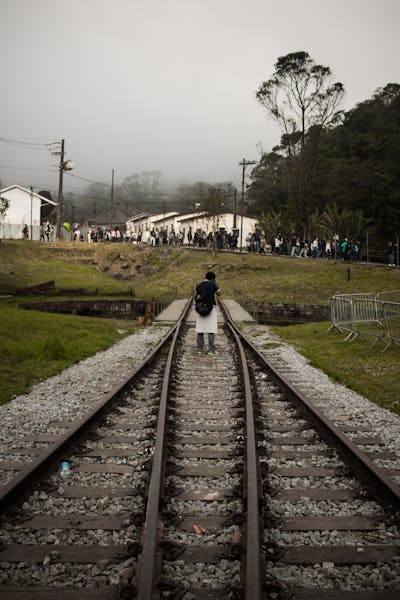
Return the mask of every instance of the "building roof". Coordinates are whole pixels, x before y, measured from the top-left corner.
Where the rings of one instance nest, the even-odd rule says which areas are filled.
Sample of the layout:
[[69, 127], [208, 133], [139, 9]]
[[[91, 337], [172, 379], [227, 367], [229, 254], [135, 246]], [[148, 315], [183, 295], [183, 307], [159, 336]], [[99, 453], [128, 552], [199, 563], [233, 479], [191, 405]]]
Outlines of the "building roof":
[[13, 190], [13, 189], [17, 189], [25, 193], [30, 196], [32, 193], [32, 196], [46, 203], [51, 204], [54, 206], [57, 206], [57, 203], [45, 197], [19, 185], [15, 184], [10, 186], [9, 186], [0, 190], [0, 195], [6, 195], [7, 192]]
[[[186, 221], [206, 218], [210, 217], [209, 213], [203, 211], [201, 212], [181, 215], [175, 219], [179, 222], [183, 222]], [[214, 216], [221, 218], [221, 219], [229, 215], [235, 214], [231, 211], [226, 211], [222, 213]], [[257, 221], [257, 219], [243, 215], [243, 218], [252, 220]], [[240, 218], [241, 216], [238, 212], [236, 217]]]
[[128, 218], [127, 221], [132, 222], [133, 222], [149, 218], [151, 215], [148, 213], [140, 213], [138, 214]]
[[200, 212], [197, 212], [188, 214], [184, 214], [177, 217], [176, 219], [179, 223], [180, 222], [188, 220], [191, 220], [204, 217], [207, 213], [204, 211]]
[[171, 218], [176, 216], [180, 214], [179, 213], [174, 211], [168, 213], [153, 215], [151, 217], [151, 221], [152, 223], [156, 223], [162, 221], [164, 221]]

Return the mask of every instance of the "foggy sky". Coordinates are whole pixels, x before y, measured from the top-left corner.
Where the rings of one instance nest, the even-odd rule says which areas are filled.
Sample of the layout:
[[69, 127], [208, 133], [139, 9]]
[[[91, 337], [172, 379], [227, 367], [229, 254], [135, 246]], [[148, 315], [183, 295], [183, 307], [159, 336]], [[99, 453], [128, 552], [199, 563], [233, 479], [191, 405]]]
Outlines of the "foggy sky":
[[[268, 151], [279, 142], [279, 131], [254, 96], [260, 82], [271, 78], [277, 57], [296, 51], [306, 50], [316, 62], [330, 67], [336, 81], [341, 81], [347, 90], [343, 108], [348, 109], [371, 97], [375, 90], [391, 82], [400, 83], [400, 38], [398, 31], [400, 20], [400, 2], [396, 0], [249, 0], [46, 0], [0, 0], [1, 91], [0, 96], [0, 137], [38, 143], [65, 140], [66, 157], [75, 163], [73, 175], [91, 180], [109, 182], [114, 168], [116, 183], [131, 174], [154, 170], [162, 171], [164, 181], [189, 183], [200, 180], [211, 182], [230, 181], [239, 187], [241, 170], [238, 164], [243, 158], [257, 160], [261, 149]], [[23, 149], [0, 141], [0, 178], [2, 187], [15, 183], [41, 189], [58, 189], [57, 160], [46, 148]], [[64, 191], [79, 191], [87, 185], [84, 181], [67, 175], [64, 179]]]

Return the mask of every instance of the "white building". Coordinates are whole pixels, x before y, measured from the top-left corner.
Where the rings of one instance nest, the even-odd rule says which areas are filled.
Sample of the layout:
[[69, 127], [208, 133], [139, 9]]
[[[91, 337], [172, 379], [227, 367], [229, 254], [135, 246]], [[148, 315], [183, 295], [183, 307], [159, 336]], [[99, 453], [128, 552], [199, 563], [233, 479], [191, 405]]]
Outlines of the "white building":
[[29, 229], [29, 239], [36, 240], [40, 240], [41, 210], [44, 205], [58, 206], [56, 203], [38, 194], [18, 185], [13, 185], [0, 190], [0, 198], [6, 198], [9, 202], [9, 207], [4, 217], [0, 221], [0, 238], [7, 239], [19, 239], [23, 238], [22, 230], [25, 224]]
[[142, 234], [142, 241], [147, 242], [152, 229], [157, 232], [174, 230], [177, 235], [181, 231], [184, 235], [184, 243], [188, 242], [188, 233], [191, 232], [192, 238], [197, 231], [198, 234], [222, 231], [231, 234], [235, 228], [238, 238], [238, 247], [242, 241], [242, 247], [245, 247], [245, 240], [248, 235], [255, 232], [257, 225], [257, 220], [251, 217], [236, 215], [236, 220], [233, 212], [228, 212], [218, 215], [210, 216], [203, 212], [198, 212], [180, 215], [176, 212], [170, 212], [165, 214], [149, 215], [143, 213], [130, 218], [126, 223], [127, 230], [131, 231], [131, 236], [133, 240], [140, 231]]
[[145, 236], [145, 232], [148, 231], [150, 214], [146, 213], [141, 213], [129, 218], [126, 222], [126, 230], [132, 240], [136, 240], [138, 233], [141, 233], [143, 240], [147, 241], [148, 233]]
[[158, 233], [162, 231], [167, 231], [175, 230], [176, 226], [176, 217], [180, 214], [174, 211], [173, 211], [160, 214], [149, 215], [148, 213], [142, 213], [129, 218], [126, 223], [126, 228], [130, 233], [130, 237], [134, 240], [140, 231], [142, 238], [142, 242], [148, 242], [150, 236], [150, 232], [153, 230]]
[[222, 231], [226, 233], [231, 233], [235, 230], [238, 237], [238, 248], [241, 240], [244, 248], [247, 235], [255, 232], [257, 225], [257, 220], [251, 217], [236, 215], [236, 220], [233, 212], [227, 212], [219, 215], [211, 216], [203, 212], [184, 215], [181, 215], [176, 218], [176, 231], [182, 231], [185, 235], [185, 241], [187, 241], [187, 235], [190, 229], [192, 234], [205, 232], [206, 233]]

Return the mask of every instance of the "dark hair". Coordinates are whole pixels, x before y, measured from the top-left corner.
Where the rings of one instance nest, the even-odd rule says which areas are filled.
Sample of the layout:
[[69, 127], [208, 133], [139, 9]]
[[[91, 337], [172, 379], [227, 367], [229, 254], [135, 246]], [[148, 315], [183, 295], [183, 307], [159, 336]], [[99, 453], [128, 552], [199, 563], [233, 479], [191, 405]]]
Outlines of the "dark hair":
[[205, 276], [205, 279], [209, 280], [212, 281], [210, 280], [215, 280], [216, 278], [215, 274], [212, 272], [207, 272]]

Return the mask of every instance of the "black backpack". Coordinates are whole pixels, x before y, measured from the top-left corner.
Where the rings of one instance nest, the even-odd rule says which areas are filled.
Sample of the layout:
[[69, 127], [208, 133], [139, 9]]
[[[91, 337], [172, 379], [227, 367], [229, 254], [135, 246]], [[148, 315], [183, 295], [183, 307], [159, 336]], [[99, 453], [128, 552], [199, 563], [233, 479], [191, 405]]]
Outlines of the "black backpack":
[[201, 316], [207, 316], [211, 313], [213, 306], [208, 304], [200, 292], [197, 292], [195, 296], [195, 311]]

